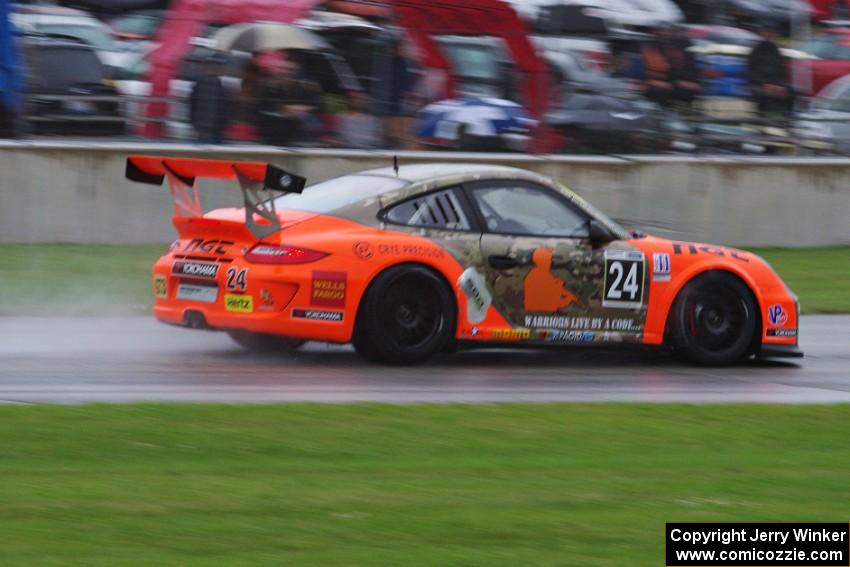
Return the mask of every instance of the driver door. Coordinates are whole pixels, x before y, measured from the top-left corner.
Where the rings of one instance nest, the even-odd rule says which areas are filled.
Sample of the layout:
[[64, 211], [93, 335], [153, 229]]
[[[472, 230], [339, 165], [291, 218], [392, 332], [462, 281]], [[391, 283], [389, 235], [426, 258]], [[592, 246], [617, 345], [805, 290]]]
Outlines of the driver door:
[[[484, 230], [480, 244], [487, 285], [493, 296], [493, 305], [513, 327], [513, 333], [506, 334], [501, 330], [489, 330], [493, 338], [519, 338], [557, 342], [589, 342], [611, 340], [622, 336], [623, 331], [639, 333], [643, 325], [645, 300], [643, 291], [646, 279], [643, 255], [621, 241], [593, 247], [589, 237], [589, 215], [564, 196], [544, 186], [521, 180], [493, 180], [465, 184], [464, 188]], [[607, 277], [605, 272], [613, 266], [614, 258], [620, 266]], [[617, 269], [623, 269], [623, 274], [616, 283]]]

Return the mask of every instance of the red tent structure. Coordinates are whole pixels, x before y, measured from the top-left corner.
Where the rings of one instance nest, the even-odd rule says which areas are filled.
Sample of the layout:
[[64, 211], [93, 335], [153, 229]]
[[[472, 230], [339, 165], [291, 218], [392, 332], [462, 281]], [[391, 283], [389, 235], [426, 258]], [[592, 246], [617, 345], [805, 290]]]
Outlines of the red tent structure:
[[[516, 66], [525, 75], [521, 86], [525, 107], [536, 116], [540, 116], [545, 112], [548, 100], [549, 78], [547, 65], [538, 55], [531, 42], [527, 27], [513, 8], [501, 0], [337, 0], [329, 3], [330, 8], [363, 16], [388, 18], [406, 31], [411, 41], [422, 55], [421, 65], [428, 67], [446, 70], [451, 77], [452, 65], [443, 54], [434, 38], [438, 35], [493, 36], [502, 38]], [[451, 82], [447, 96], [453, 96]]]
[[[189, 40], [203, 32], [207, 24], [232, 24], [255, 21], [268, 21], [290, 23], [305, 15], [323, 0], [175, 0], [163, 25], [159, 28], [156, 39], [160, 46], [152, 54], [148, 80], [152, 84], [151, 97], [164, 99], [169, 93], [169, 82], [174, 77], [179, 64], [190, 49]], [[155, 102], [147, 104], [146, 117], [159, 119], [167, 115], [167, 102]], [[146, 121], [143, 131], [146, 137], [160, 137], [165, 127], [160, 121]]]

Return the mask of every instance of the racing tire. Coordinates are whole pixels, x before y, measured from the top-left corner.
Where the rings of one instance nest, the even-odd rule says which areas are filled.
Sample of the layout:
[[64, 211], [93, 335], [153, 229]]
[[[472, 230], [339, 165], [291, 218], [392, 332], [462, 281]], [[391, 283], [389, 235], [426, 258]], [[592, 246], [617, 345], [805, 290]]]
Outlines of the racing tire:
[[727, 273], [715, 271], [698, 276], [687, 284], [679, 293], [671, 311], [674, 347], [685, 357], [696, 364], [708, 366], [723, 366], [737, 362], [753, 353], [754, 339], [759, 318], [755, 299], [747, 286], [737, 278]]
[[240, 330], [231, 330], [226, 332], [233, 341], [242, 347], [250, 351], [265, 353], [289, 353], [295, 351], [307, 341], [298, 339], [294, 339], [278, 335], [266, 334]]
[[420, 362], [443, 350], [453, 337], [456, 325], [456, 303], [452, 291], [443, 279], [433, 271], [423, 266], [407, 264], [393, 267], [380, 274], [370, 285], [361, 302], [356, 323], [353, 344], [358, 353], [370, 360], [383, 363], [405, 365]]

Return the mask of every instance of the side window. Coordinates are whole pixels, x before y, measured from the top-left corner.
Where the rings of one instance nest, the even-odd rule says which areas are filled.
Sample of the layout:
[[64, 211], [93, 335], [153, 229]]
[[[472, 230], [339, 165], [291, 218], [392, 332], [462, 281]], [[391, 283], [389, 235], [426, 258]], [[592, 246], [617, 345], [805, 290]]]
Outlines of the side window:
[[549, 191], [531, 184], [519, 182], [505, 182], [501, 183], [476, 187], [472, 189], [473, 199], [480, 211], [489, 232], [502, 234], [584, 238], [588, 237], [587, 218], [583, 213], [575, 209]]
[[450, 230], [470, 230], [470, 224], [453, 189], [449, 189], [413, 198], [393, 207], [386, 213], [386, 219], [392, 223], [418, 227], [435, 228]]

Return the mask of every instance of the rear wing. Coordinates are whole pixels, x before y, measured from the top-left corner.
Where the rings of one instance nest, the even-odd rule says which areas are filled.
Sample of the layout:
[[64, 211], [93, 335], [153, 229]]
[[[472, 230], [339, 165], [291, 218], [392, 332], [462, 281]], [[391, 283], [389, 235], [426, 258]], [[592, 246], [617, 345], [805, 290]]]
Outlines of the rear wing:
[[203, 212], [196, 182], [197, 178], [209, 178], [229, 180], [238, 180], [244, 202], [246, 227], [260, 239], [281, 229], [273, 198], [281, 194], [302, 192], [306, 183], [305, 178], [266, 163], [153, 156], [128, 156], [126, 164], [125, 177], [132, 181], [160, 186], [166, 178], [174, 203], [174, 217], [202, 217]]

